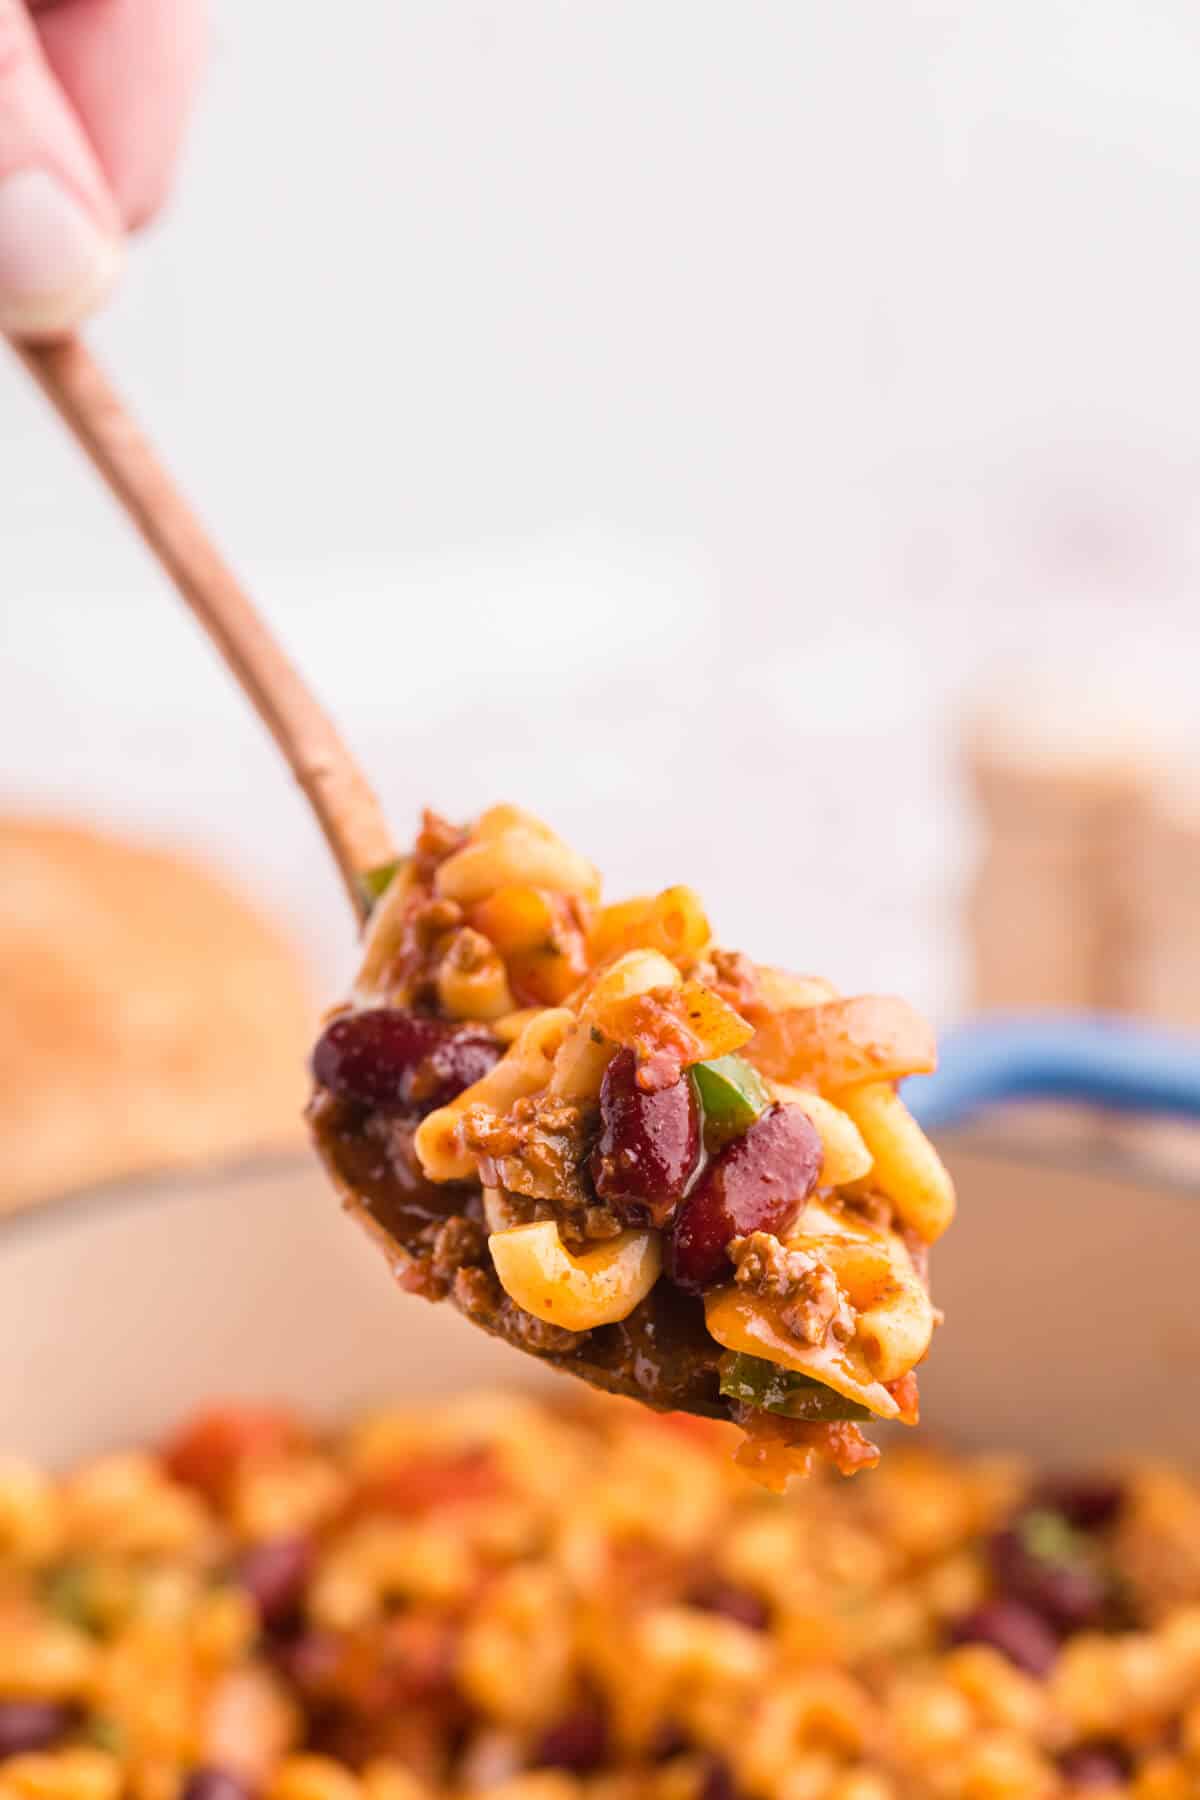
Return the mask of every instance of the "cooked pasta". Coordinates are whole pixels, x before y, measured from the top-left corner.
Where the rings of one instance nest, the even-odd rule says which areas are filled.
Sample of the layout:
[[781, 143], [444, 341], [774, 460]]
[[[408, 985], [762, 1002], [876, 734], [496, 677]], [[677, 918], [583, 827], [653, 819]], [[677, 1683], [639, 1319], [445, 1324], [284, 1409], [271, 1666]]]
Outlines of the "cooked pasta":
[[439, 866], [435, 878], [435, 892], [458, 903], [480, 902], [506, 885], [519, 884], [558, 893], [594, 898], [599, 886], [594, 868], [556, 838], [521, 821], [513, 821], [483, 835], [476, 834], [468, 843]]
[[573, 1331], [584, 1331], [625, 1319], [653, 1287], [661, 1271], [662, 1258], [659, 1233], [629, 1230], [588, 1250], [573, 1255], [563, 1243], [553, 1219], [503, 1228], [489, 1237], [489, 1250], [501, 1284], [512, 1299], [535, 1317]]
[[940, 1158], [893, 1088], [886, 1084], [868, 1083], [842, 1095], [843, 1110], [856, 1125], [873, 1158], [875, 1178], [881, 1190], [891, 1199], [900, 1218], [926, 1242], [935, 1242], [953, 1219], [955, 1197], [952, 1183]]
[[915, 1368], [927, 1352], [938, 1316], [927, 1293], [926, 1250], [952, 1219], [953, 1191], [941, 1163], [895, 1091], [896, 1081], [934, 1066], [929, 1026], [901, 999], [838, 995], [827, 981], [757, 964], [715, 942], [704, 905], [687, 886], [601, 905], [596, 871], [543, 824], [515, 807], [497, 806], [462, 831], [429, 814], [413, 852], [382, 890], [351, 1005], [333, 1015], [314, 1053], [316, 1142], [351, 1204], [398, 1250], [401, 1278], [409, 1289], [452, 1302], [483, 1327], [592, 1381], [653, 1403], [741, 1421], [753, 1443], [746, 1462], [770, 1485], [824, 1454], [848, 1473], [875, 1460], [860, 1422], [917, 1418]]
[[153, 1452], [119, 1453], [59, 1474], [10, 1459], [0, 1464], [0, 1800], [1082, 1800], [1095, 1791], [1136, 1800], [1193, 1800], [1200, 1791], [1200, 1488], [1175, 1469], [1145, 1464], [1069, 1476], [1039, 1475], [1011, 1458], [951, 1458], [915, 1444], [896, 1451], [872, 1481], [846, 1485], [824, 1473], [769, 1505], [729, 1463], [730, 1427], [599, 1400], [565, 1411], [513, 1393], [460, 1395], [425, 1408], [380, 1410], [327, 1436], [282, 1412], [224, 1406], [195, 1416]]

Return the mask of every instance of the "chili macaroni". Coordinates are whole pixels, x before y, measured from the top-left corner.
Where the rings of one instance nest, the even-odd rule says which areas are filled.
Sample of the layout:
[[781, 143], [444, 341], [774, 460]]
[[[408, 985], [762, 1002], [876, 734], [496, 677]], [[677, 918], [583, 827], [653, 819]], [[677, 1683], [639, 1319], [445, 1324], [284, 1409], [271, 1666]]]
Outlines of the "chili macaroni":
[[939, 1158], [897, 1095], [896, 1081], [934, 1067], [931, 1031], [900, 999], [838, 996], [828, 982], [760, 965], [716, 945], [701, 900], [686, 886], [605, 906], [594, 867], [521, 809], [501, 805], [460, 831], [429, 814], [412, 856], [386, 875], [351, 1004], [334, 1014], [315, 1052], [315, 1137], [338, 1182], [378, 1233], [400, 1247], [406, 1285], [456, 1304], [486, 1327], [605, 1386], [744, 1423], [752, 1441], [745, 1459], [771, 1483], [823, 1453], [848, 1471], [875, 1458], [858, 1421], [916, 1418], [915, 1375], [939, 1317], [927, 1293], [926, 1251], [953, 1218], [954, 1191]]

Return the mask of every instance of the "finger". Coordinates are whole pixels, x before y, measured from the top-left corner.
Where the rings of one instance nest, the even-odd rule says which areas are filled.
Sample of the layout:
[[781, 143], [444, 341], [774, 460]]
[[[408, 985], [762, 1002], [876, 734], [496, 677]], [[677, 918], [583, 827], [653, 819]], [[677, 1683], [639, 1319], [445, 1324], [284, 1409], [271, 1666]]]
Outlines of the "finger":
[[0, 329], [22, 336], [55, 336], [73, 327], [106, 295], [122, 261], [120, 222], [104, 177], [83, 130], [51, 74], [21, 0], [0, 0]]
[[169, 186], [206, 55], [206, 0], [61, 0], [37, 14], [38, 29], [48, 61], [84, 125], [127, 228], [143, 224], [159, 210]]

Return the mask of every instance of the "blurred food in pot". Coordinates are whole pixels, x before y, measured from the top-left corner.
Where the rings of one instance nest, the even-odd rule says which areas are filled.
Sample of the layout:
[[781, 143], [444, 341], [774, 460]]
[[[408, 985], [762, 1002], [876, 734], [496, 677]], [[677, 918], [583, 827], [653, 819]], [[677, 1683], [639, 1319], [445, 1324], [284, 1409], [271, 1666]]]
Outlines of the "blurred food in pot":
[[300, 960], [281, 932], [222, 880], [187, 858], [60, 821], [15, 817], [0, 822], [0, 1209], [114, 1177], [300, 1140], [299, 1116], [306, 1097], [305, 1055], [315, 1013]]
[[18, 1800], [81, 1794], [107, 1799], [418, 1800], [486, 1793], [501, 1800], [1063, 1800], [1093, 1788], [1184, 1799], [1200, 1790], [1200, 1489], [1163, 1466], [1046, 1477], [1017, 1462], [897, 1448], [871, 1480], [847, 1485], [823, 1473], [785, 1499], [766, 1498], [733, 1467], [730, 1427], [605, 1400], [566, 1412], [513, 1395], [473, 1394], [437, 1407], [376, 1413], [330, 1439], [278, 1409], [218, 1406], [189, 1421], [156, 1451], [112, 1453], [56, 1478], [16, 1460], [0, 1467], [0, 1790]]

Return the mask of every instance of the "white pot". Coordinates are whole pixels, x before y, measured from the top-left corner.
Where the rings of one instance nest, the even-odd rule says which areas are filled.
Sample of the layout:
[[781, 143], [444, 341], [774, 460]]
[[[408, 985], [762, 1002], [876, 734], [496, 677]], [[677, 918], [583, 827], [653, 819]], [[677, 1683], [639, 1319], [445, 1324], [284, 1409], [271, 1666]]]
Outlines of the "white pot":
[[[0, 1447], [61, 1461], [121, 1442], [150, 1438], [203, 1401], [237, 1396], [284, 1400], [324, 1419], [385, 1398], [434, 1396], [468, 1385], [541, 1384], [561, 1391], [566, 1380], [467, 1326], [449, 1307], [432, 1307], [395, 1289], [384, 1261], [339, 1209], [314, 1160], [298, 1159], [123, 1186], [69, 1199], [0, 1226]], [[960, 1187], [961, 1217], [934, 1256], [935, 1294], [948, 1316], [922, 1380], [927, 1425], [959, 1442], [1028, 1450], [1052, 1462], [1092, 1462], [1135, 1449], [1200, 1458], [1195, 1372], [1200, 1366], [1200, 1320], [1195, 1301], [1200, 1195], [1151, 1181], [1024, 1157], [1008, 1160], [978, 1145], [951, 1140], [948, 1155]]]

